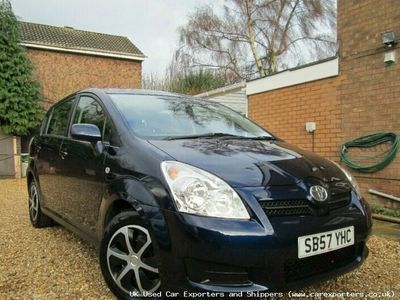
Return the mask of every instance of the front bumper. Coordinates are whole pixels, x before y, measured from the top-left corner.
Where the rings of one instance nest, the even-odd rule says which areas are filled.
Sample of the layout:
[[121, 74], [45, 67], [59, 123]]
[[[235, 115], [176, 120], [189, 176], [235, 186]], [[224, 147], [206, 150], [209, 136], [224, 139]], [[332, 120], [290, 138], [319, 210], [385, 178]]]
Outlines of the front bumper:
[[[350, 205], [334, 211], [324, 216], [314, 216], [282, 217], [268, 219], [265, 214], [254, 207], [255, 214], [251, 220], [231, 220], [196, 216], [163, 210], [163, 214], [167, 229], [164, 233], [162, 241], [158, 240], [161, 263], [161, 278], [164, 290], [184, 291], [243, 292], [272, 291], [281, 291], [301, 287], [337, 276], [360, 266], [368, 254], [366, 243], [371, 227], [369, 216], [360, 202], [353, 199]], [[297, 259], [297, 237], [351, 226], [355, 226], [355, 245], [338, 250], [302, 259]]]

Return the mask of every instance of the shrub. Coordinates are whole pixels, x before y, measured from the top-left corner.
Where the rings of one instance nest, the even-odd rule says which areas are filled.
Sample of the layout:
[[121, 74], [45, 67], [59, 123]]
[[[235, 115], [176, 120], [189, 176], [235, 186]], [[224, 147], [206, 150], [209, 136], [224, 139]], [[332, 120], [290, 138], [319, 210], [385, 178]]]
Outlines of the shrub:
[[12, 10], [11, 5], [8, 0], [0, 0], [0, 128], [6, 133], [18, 135], [26, 135], [39, 124], [42, 114], [42, 109], [40, 103], [41, 96], [39, 84], [32, 79], [32, 73], [33, 67], [26, 54], [25, 50], [20, 44], [20, 37], [19, 24]]

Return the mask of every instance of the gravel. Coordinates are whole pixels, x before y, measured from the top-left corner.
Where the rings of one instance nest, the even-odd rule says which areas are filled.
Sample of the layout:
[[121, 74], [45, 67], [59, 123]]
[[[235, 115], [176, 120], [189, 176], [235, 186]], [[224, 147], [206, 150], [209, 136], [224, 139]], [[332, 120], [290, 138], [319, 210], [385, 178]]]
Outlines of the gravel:
[[[0, 182], [0, 299], [115, 299], [103, 281], [95, 249], [87, 244], [78, 237], [60, 226], [41, 229], [35, 229], [30, 225], [27, 206], [27, 196], [25, 180], [13, 180], [5, 179]], [[385, 292], [389, 291], [396, 294], [395, 299], [400, 297], [400, 242], [376, 236], [372, 236], [369, 241], [370, 255], [362, 267], [350, 273], [327, 282], [315, 285], [304, 290], [306, 292]], [[341, 299], [340, 296], [333, 299]]]
[[103, 280], [95, 248], [91, 247], [78, 237], [60, 226], [38, 229], [32, 227], [29, 220], [26, 184], [26, 180], [0, 180], [0, 240], [0, 299], [115, 299]]

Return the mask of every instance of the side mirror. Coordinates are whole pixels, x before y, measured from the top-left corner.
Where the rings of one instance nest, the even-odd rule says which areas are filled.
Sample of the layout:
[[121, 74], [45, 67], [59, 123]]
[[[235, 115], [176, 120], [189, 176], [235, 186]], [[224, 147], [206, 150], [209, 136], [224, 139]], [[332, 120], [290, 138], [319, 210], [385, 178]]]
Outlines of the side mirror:
[[95, 125], [91, 124], [82, 123], [80, 124], [73, 124], [71, 128], [71, 137], [78, 140], [87, 141], [95, 144], [96, 143], [101, 140], [101, 133], [99, 128]]

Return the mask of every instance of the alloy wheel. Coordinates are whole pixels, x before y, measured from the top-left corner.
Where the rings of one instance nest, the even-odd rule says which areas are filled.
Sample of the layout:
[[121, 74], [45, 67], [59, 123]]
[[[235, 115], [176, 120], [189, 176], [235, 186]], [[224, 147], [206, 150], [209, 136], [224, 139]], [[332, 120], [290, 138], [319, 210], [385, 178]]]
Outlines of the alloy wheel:
[[151, 238], [147, 229], [137, 225], [127, 225], [118, 229], [113, 235], [108, 243], [107, 252], [107, 260], [108, 270], [117, 286], [126, 293], [130, 294], [135, 293], [143, 294], [144, 293], [152, 293], [158, 290], [160, 286], [159, 270], [155, 267], [157, 261], [154, 254]]
[[32, 184], [30, 188], [29, 199], [29, 212], [32, 220], [35, 221], [37, 220], [39, 209], [39, 204], [38, 193], [37, 188], [35, 184]]

